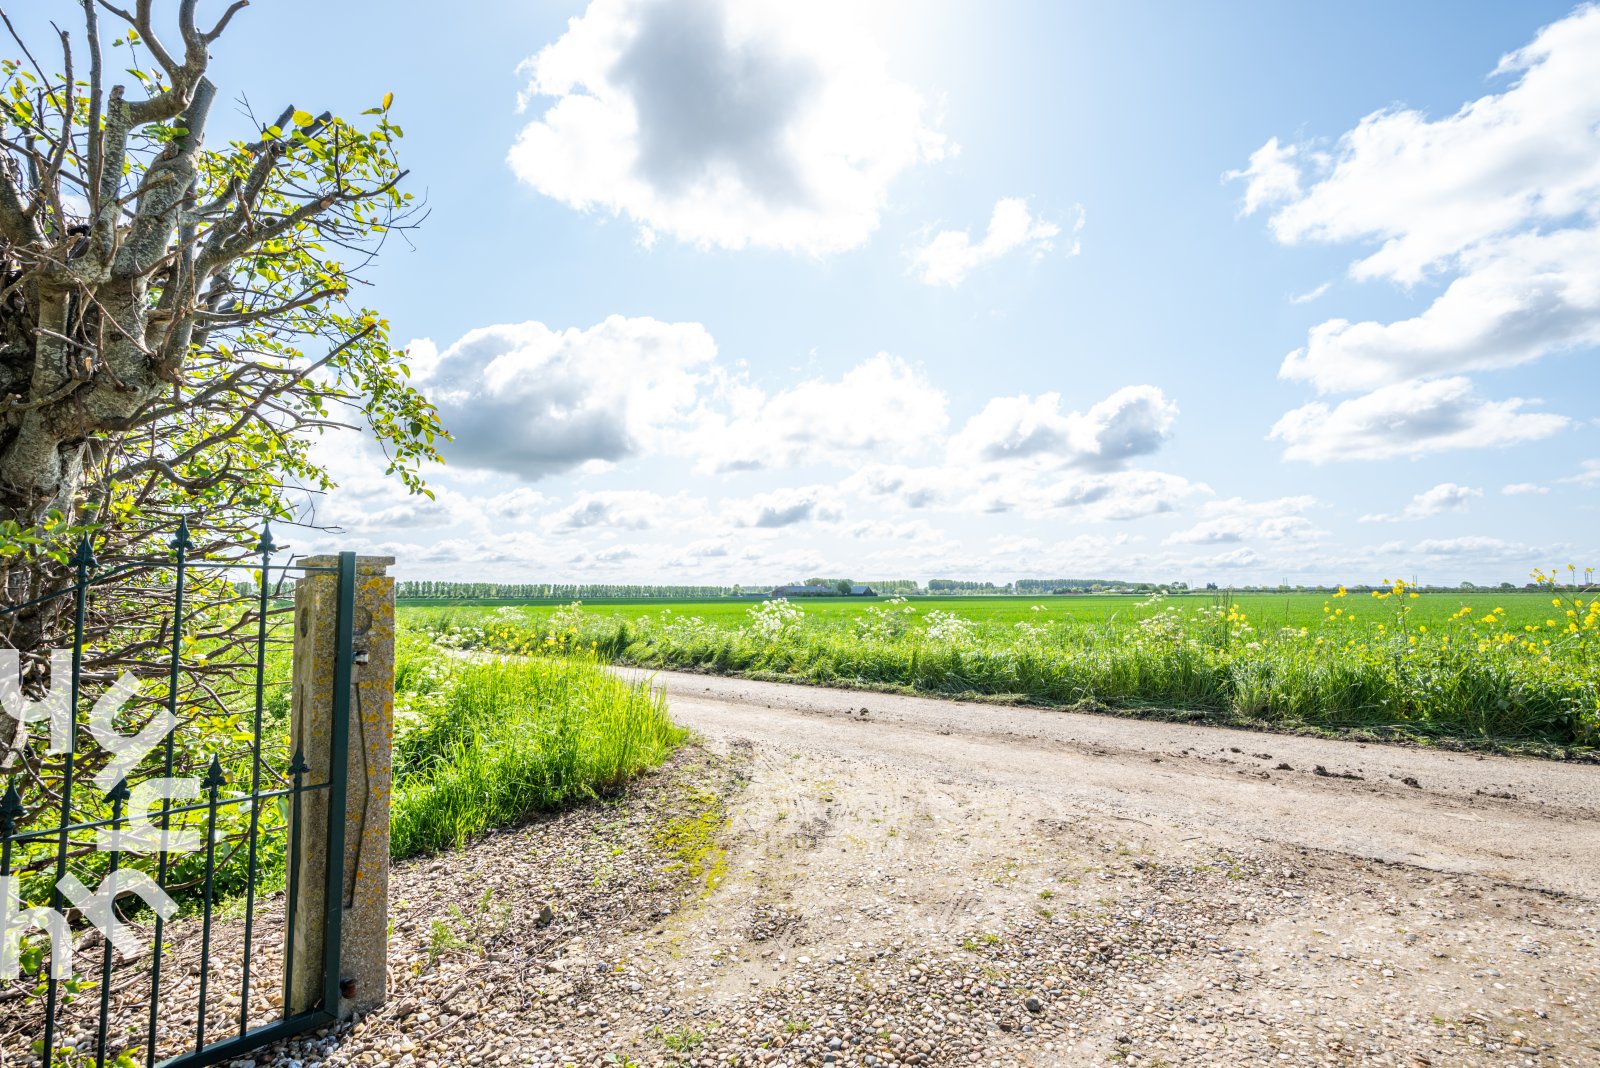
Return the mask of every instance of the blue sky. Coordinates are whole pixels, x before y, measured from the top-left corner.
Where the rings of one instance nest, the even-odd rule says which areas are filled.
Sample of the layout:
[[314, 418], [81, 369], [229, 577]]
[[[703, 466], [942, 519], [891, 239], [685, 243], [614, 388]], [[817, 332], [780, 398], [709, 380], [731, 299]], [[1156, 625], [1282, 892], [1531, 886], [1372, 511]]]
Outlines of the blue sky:
[[783, 5], [727, 0], [600, 0], [587, 4], [458, 2], [446, 19], [424, 5], [258, 4], [217, 45], [212, 77], [274, 115], [285, 103], [352, 114], [393, 90], [413, 185], [432, 209], [424, 227], [384, 256], [371, 298], [406, 340], [457, 437], [431, 503], [408, 500], [350, 440], [326, 451], [346, 487], [319, 508], [345, 529], [333, 543], [395, 552], [406, 576], [673, 582], [781, 581], [816, 573], [885, 577], [1117, 576], [1216, 583], [1364, 581], [1400, 574], [1434, 582], [1522, 580], [1531, 566], [1600, 563], [1596, 347], [1600, 345], [1600, 10], [1557, 3], [1104, 5], [907, 3]]

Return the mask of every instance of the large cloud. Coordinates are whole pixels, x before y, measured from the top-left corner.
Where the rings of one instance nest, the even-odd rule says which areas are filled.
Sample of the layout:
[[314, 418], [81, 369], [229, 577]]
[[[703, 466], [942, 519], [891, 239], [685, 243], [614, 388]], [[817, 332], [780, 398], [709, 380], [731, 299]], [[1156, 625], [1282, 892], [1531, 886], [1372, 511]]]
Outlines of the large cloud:
[[1522, 411], [1529, 402], [1520, 398], [1491, 402], [1478, 396], [1467, 378], [1410, 381], [1384, 387], [1332, 406], [1317, 401], [1286, 413], [1272, 428], [1270, 436], [1285, 443], [1285, 458], [1320, 463], [1337, 460], [1387, 460], [1468, 448], [1512, 445], [1547, 437], [1566, 427], [1571, 421], [1560, 415]]
[[[456, 435], [436, 504], [420, 505], [355, 489], [352, 525], [378, 538], [455, 525], [478, 537], [523, 538], [533, 558], [564, 567], [609, 566], [628, 559], [641, 575], [704, 558], [721, 570], [757, 560], [797, 567], [817, 551], [787, 556], [775, 547], [788, 528], [804, 527], [816, 538], [892, 545], [954, 546], [932, 517], [1012, 512], [1021, 523], [1067, 515], [1084, 522], [1135, 520], [1172, 511], [1209, 488], [1181, 476], [1140, 466], [1171, 437], [1178, 407], [1153, 385], [1128, 386], [1078, 410], [1068, 409], [1058, 394], [1004, 397], [985, 404], [953, 435], [949, 429], [949, 397], [908, 361], [881, 352], [833, 377], [816, 377], [770, 392], [718, 360], [717, 345], [700, 324], [613, 317], [590, 328], [557, 330], [536, 322], [482, 327], [441, 351], [429, 341], [412, 342], [410, 363]], [[671, 493], [692, 465], [761, 488], [716, 500]], [[460, 546], [418, 550], [418, 559], [486, 563], [463, 537]], [[583, 474], [583, 485], [528, 484], [573, 470]], [[754, 555], [731, 553], [737, 544], [762, 546]]]
[[884, 58], [844, 2], [787, 4], [774, 0], [594, 0], [561, 37], [524, 64], [531, 80], [524, 98], [553, 97], [555, 102], [523, 130], [508, 159], [518, 176], [541, 192], [582, 210], [600, 208], [632, 217], [650, 241], [657, 230], [702, 246], [766, 246], [819, 255], [859, 246], [876, 229], [891, 181], [910, 166], [945, 154], [945, 139], [925, 124], [920, 95], [888, 75]]
[[950, 443], [953, 458], [983, 461], [1050, 459], [1091, 468], [1109, 469], [1156, 450], [1169, 438], [1179, 410], [1156, 386], [1125, 386], [1083, 412], [1062, 412], [1059, 393], [996, 398], [970, 419]]
[[[880, 352], [833, 378], [813, 378], [770, 394], [718, 363], [716, 343], [702, 325], [613, 316], [591, 328], [556, 330], [534, 321], [475, 329], [442, 351], [425, 338], [409, 347], [417, 375], [455, 437], [445, 451], [453, 466], [501, 471], [531, 481], [593, 463], [607, 464], [649, 455], [691, 456], [700, 471], [722, 473], [833, 463], [894, 481], [865, 488], [878, 493], [904, 492], [908, 505], [926, 505], [971, 481], [985, 465], [1028, 467], [1036, 476], [1065, 468], [1091, 473], [1115, 471], [1158, 450], [1171, 434], [1178, 408], [1154, 385], [1125, 386], [1083, 411], [1064, 411], [1059, 393], [993, 398], [952, 437], [947, 437], [949, 398], [920, 370], [901, 358]], [[941, 470], [905, 464], [942, 451], [948, 464]], [[1078, 493], [1102, 492], [1079, 476], [1069, 482]], [[1056, 479], [1049, 492], [1061, 497]]]
[[883, 459], [919, 452], [945, 431], [948, 398], [917, 369], [904, 360], [881, 352], [850, 369], [837, 379], [812, 379], [770, 395], [742, 383], [725, 391], [726, 411], [707, 412], [688, 447], [698, 456], [700, 469], [715, 472], [749, 470], [868, 455]]
[[1179, 476], [1130, 466], [1132, 461], [1155, 452], [1170, 437], [1178, 409], [1157, 387], [1142, 385], [1122, 388], [1083, 411], [1063, 411], [1060, 394], [1022, 395], [992, 399], [946, 442], [942, 464], [875, 464], [856, 470], [843, 486], [866, 499], [909, 508], [937, 508], [976, 514], [1014, 512], [1032, 516], [1070, 511], [1090, 521], [1135, 519], [1173, 510], [1181, 500], [1205, 489]]
[[[1518, 366], [1554, 353], [1600, 346], [1600, 77], [1600, 7], [1588, 5], [1540, 31], [1530, 45], [1505, 57], [1494, 73], [1513, 82], [1437, 120], [1413, 109], [1393, 108], [1369, 115], [1327, 151], [1269, 140], [1234, 177], [1246, 180], [1245, 213], [1271, 208], [1270, 228], [1279, 241], [1378, 245], [1350, 266], [1356, 279], [1386, 279], [1408, 287], [1448, 277], [1448, 285], [1417, 314], [1395, 322], [1329, 320], [1311, 328], [1306, 345], [1285, 357], [1281, 373], [1327, 392], [1371, 391], [1332, 410], [1315, 404], [1291, 413], [1278, 425], [1291, 457], [1327, 459], [1337, 456], [1375, 458], [1521, 441], [1554, 433], [1565, 423], [1554, 417], [1517, 412], [1525, 401], [1467, 401], [1461, 373]], [[1337, 424], [1363, 417], [1368, 438], [1354, 448], [1336, 449]], [[1436, 402], [1407, 416], [1394, 410], [1390, 400], [1404, 393]], [[1378, 408], [1390, 408], [1393, 420], [1365, 418]], [[1496, 414], [1506, 415], [1505, 426], [1488, 425]]]
[[[1542, 29], [1530, 45], [1503, 58], [1494, 74], [1518, 76], [1509, 89], [1468, 102], [1453, 114], [1435, 120], [1414, 109], [1393, 108], [1368, 115], [1327, 153], [1279, 145], [1275, 137], [1252, 157], [1250, 167], [1234, 176], [1247, 178], [1246, 212], [1277, 203], [1270, 225], [1280, 241], [1380, 241], [1380, 249], [1354, 265], [1356, 277], [1385, 277], [1412, 284], [1467, 249], [1534, 224], [1549, 225], [1594, 212], [1600, 189], [1600, 152], [1596, 151], [1600, 113], [1600, 80], [1593, 76], [1600, 57], [1600, 7], [1586, 4], [1569, 17]], [[1302, 187], [1308, 166], [1315, 182]]]
[[912, 455], [941, 439], [947, 425], [948, 397], [907, 361], [881, 352], [844, 371], [838, 378], [815, 378], [770, 394], [717, 361], [717, 344], [702, 325], [613, 316], [590, 328], [556, 330], [536, 321], [476, 328], [441, 352], [428, 338], [412, 342], [409, 350], [416, 377], [438, 407], [455, 440], [443, 448], [453, 466], [502, 471], [530, 481], [593, 463], [613, 463], [645, 455], [689, 455], [701, 471], [718, 473]]
[[553, 330], [538, 321], [475, 329], [440, 353], [429, 341], [412, 342], [421, 380], [455, 439], [446, 449], [449, 460], [469, 466], [491, 468], [530, 479], [571, 469], [588, 461], [619, 462], [659, 443], [668, 429], [681, 422], [693, 408], [717, 349], [711, 336], [699, 323], [665, 323], [653, 319], [613, 316], [586, 330]]
[[1306, 346], [1289, 354], [1282, 367], [1283, 377], [1309, 381], [1322, 391], [1369, 389], [1415, 377], [1472, 370], [1506, 368], [1533, 361], [1553, 351], [1593, 347], [1600, 343], [1600, 229], [1570, 228], [1547, 234], [1529, 233], [1466, 251], [1460, 259], [1462, 272], [1435, 301], [1415, 317], [1390, 323], [1329, 320], [1312, 329]]

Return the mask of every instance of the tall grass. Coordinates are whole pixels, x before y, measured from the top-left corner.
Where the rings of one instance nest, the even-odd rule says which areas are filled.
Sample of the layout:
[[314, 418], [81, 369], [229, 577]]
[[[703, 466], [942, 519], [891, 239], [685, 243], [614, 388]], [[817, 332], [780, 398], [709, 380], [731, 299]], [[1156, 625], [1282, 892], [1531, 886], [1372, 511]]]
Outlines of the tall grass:
[[1391, 731], [1414, 736], [1533, 741], [1589, 747], [1600, 741], [1600, 606], [1591, 592], [1552, 590], [1545, 621], [1515, 625], [1498, 612], [1462, 609], [1440, 622], [1434, 613], [1413, 613], [1416, 592], [1397, 582], [1372, 605], [1383, 612], [1356, 617], [1340, 594], [1328, 599], [1321, 625], [1278, 627], [1252, 621], [1240, 607], [1225, 601], [1194, 611], [1168, 605], [1138, 621], [1050, 622], [1043, 606], [1032, 622], [982, 623], [943, 611], [921, 612], [911, 605], [869, 606], [853, 619], [812, 619], [797, 605], [754, 607], [741, 626], [663, 612], [626, 621], [569, 610], [559, 617], [559, 630], [505, 608], [471, 623], [437, 616], [430, 623], [443, 641], [536, 656], [576, 648], [618, 662], [792, 678], [815, 683], [902, 687], [942, 695], [1007, 696], [1049, 704], [1180, 710], [1237, 722]]
[[391, 849], [396, 859], [452, 846], [486, 830], [513, 823], [529, 814], [612, 793], [637, 774], [662, 762], [687, 736], [669, 718], [664, 699], [645, 684], [629, 683], [608, 673], [590, 658], [488, 659], [452, 664], [442, 650], [410, 641], [404, 649], [397, 672], [397, 727]]

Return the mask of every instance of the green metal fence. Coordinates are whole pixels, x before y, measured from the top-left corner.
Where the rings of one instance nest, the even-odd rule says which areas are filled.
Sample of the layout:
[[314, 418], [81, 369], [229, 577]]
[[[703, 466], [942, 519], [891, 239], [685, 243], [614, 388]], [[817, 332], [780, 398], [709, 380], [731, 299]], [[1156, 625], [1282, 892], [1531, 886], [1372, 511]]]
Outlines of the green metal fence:
[[[180, 524], [166, 557], [97, 561], [87, 538], [76, 549], [61, 587], [19, 604], [0, 606], [0, 655], [6, 654], [8, 625], [32, 611], [70, 612], [71, 648], [54, 652], [47, 672], [38, 649], [0, 663], [26, 677], [0, 678], [16, 731], [0, 818], [0, 1062], [61, 1068], [139, 1065], [183, 1068], [227, 1062], [273, 1041], [329, 1025], [339, 1004], [341, 892], [356, 571], [354, 553], [343, 553], [331, 569], [274, 562], [280, 550], [264, 527], [253, 557], [229, 560], [195, 559], [187, 527]], [[294, 578], [315, 571], [338, 573], [329, 781], [312, 781], [305, 753], [291, 747], [283, 699], [269, 678], [269, 660], [288, 628], [275, 625]], [[162, 605], [161, 641], [129, 675], [150, 712], [142, 733], [123, 734], [143, 717], [137, 706], [119, 725], [107, 702], [129, 695], [95, 660], [103, 650], [89, 623], [132, 582], [142, 582]], [[295, 854], [307, 838], [302, 801], [317, 790], [329, 790], [326, 885], [300, 887]], [[307, 894], [324, 894], [326, 923], [320, 960], [308, 961], [292, 945], [296, 916]], [[218, 623], [215, 600], [194, 604], [191, 589], [241, 572], [255, 579], [248, 600], [232, 602], [236, 623]], [[311, 1005], [291, 1005], [293, 971], [321, 967], [321, 998]], [[228, 662], [207, 664], [206, 635], [227, 636]], [[148, 744], [160, 725], [168, 726], [158, 745]], [[49, 720], [50, 738], [30, 726]]]

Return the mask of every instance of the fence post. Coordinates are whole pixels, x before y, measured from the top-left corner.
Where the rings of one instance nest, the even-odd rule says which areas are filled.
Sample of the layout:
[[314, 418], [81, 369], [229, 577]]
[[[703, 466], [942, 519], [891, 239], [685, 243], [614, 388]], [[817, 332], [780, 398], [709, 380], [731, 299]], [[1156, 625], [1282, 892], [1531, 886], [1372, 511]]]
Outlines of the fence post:
[[[309, 766], [306, 782], [343, 784], [343, 797], [335, 797], [332, 788], [305, 793], [300, 842], [291, 842], [289, 856], [300, 892], [289, 938], [292, 967], [287, 1009], [292, 1013], [308, 1011], [319, 1003], [342, 1019], [383, 1005], [387, 989], [388, 890], [394, 678], [394, 580], [385, 573], [393, 557], [306, 557], [300, 564], [315, 569], [296, 581], [292, 683], [292, 746], [302, 751]], [[345, 674], [337, 662], [341, 623], [351, 628], [354, 654], [343, 698], [336, 680]], [[350, 620], [341, 620], [341, 572], [354, 568]], [[325, 974], [329, 935], [338, 938], [338, 975]], [[342, 883], [329, 882], [328, 859], [335, 849], [342, 853]], [[342, 733], [347, 740], [345, 777], [331, 766]], [[329, 818], [330, 806], [345, 813], [342, 837]]]

